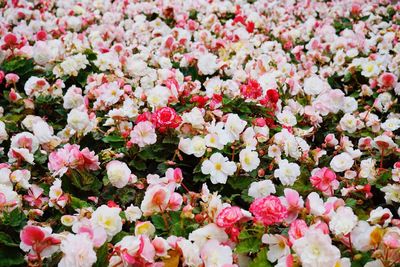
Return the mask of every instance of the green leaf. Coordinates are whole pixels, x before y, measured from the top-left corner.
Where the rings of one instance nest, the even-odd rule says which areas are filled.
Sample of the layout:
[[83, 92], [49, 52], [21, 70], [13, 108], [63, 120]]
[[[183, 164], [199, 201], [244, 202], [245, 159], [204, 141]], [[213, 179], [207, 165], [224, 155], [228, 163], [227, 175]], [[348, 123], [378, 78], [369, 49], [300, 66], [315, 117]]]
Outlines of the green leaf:
[[4, 247], [0, 246], [0, 267], [16, 266], [20, 266], [24, 264], [25, 263], [24, 256], [21, 252], [20, 249], [8, 247]]
[[352, 198], [348, 198], [347, 200], [346, 198], [345, 204], [346, 202], [346, 206], [348, 206], [352, 208], [356, 207], [357, 203], [357, 200]]
[[146, 163], [144, 161], [138, 160], [133, 160], [128, 164], [132, 167], [140, 171], [143, 171], [147, 169]]
[[80, 209], [84, 207], [88, 207], [90, 206], [87, 202], [80, 199], [72, 196], [71, 199], [71, 207], [74, 209]]
[[72, 170], [71, 173], [71, 179], [70, 179], [72, 184], [79, 189], [85, 191], [97, 191], [102, 187], [102, 183], [94, 174], [84, 170]]
[[238, 176], [233, 176], [228, 178], [228, 184], [234, 189], [238, 189], [243, 190], [247, 188], [251, 184], [252, 180], [250, 177]]
[[119, 233], [115, 235], [111, 241], [112, 244], [115, 244], [119, 242], [126, 236], [130, 235], [130, 234], [124, 231], [123, 231], [119, 232]]
[[9, 212], [5, 212], [3, 213], [3, 217], [0, 224], [2, 224], [13, 227], [13, 228], [22, 229], [23, 226], [26, 225], [27, 218], [25, 214], [20, 210], [18, 209], [14, 209], [14, 210], [8, 213]]
[[164, 220], [161, 215], [153, 215], [151, 218], [151, 220], [156, 229], [163, 231], [164, 231], [168, 230], [166, 228], [166, 224], [165, 226]]
[[264, 248], [260, 250], [260, 251], [257, 255], [255, 259], [250, 263], [249, 267], [272, 267], [272, 264], [268, 261], [267, 256], [267, 250], [268, 249]]
[[106, 143], [123, 142], [125, 141], [121, 136], [117, 135], [109, 135], [104, 137], [103, 136], [102, 141]]
[[108, 244], [106, 241], [97, 251], [97, 260], [95, 264], [93, 265], [96, 267], [108, 266]]
[[260, 239], [255, 237], [256, 238], [248, 238], [241, 241], [239, 243], [237, 246], [235, 251], [238, 253], [255, 253], [259, 251], [261, 243], [261, 241]]
[[15, 243], [9, 235], [3, 232], [0, 232], [0, 244], [3, 244], [9, 247], [19, 247], [19, 244]]

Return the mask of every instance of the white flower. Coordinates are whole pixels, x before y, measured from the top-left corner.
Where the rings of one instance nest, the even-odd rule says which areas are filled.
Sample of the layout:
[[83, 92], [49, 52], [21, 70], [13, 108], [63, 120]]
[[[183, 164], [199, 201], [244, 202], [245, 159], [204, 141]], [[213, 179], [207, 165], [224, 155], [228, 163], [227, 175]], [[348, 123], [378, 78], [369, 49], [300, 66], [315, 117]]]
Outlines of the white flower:
[[354, 227], [356, 226], [358, 219], [358, 218], [354, 213], [352, 209], [353, 208], [341, 206], [336, 211], [333, 215], [329, 223], [329, 226], [332, 232], [336, 235], [346, 235], [351, 232]]
[[269, 249], [267, 253], [267, 257], [270, 262], [274, 262], [281, 258], [286, 256], [290, 254], [290, 249], [285, 238], [285, 237], [282, 236], [277, 234], [274, 235], [270, 234], [264, 234], [262, 237], [262, 242], [269, 245]]
[[60, 247], [61, 252], [63, 252], [63, 256], [58, 266], [61, 267], [68, 267], [72, 266], [79, 267], [90, 267], [96, 262], [97, 258], [96, 254], [93, 248], [93, 244], [88, 235], [86, 234], [79, 234], [75, 235], [71, 234], [68, 234], [65, 239], [62, 240]]
[[170, 90], [166, 87], [162, 86], [156, 86], [146, 92], [147, 99], [147, 103], [154, 109], [162, 107], [165, 107], [168, 103], [169, 98], [171, 94]]
[[321, 93], [324, 90], [325, 86], [324, 82], [321, 78], [316, 75], [314, 75], [310, 77], [305, 79], [304, 82], [304, 92], [308, 95], [317, 95]]
[[248, 195], [254, 198], [259, 198], [268, 196], [268, 195], [276, 193], [276, 191], [275, 186], [271, 180], [265, 180], [257, 182], [252, 182], [250, 185], [248, 192]]
[[300, 166], [295, 163], [289, 163], [288, 160], [284, 159], [279, 162], [279, 168], [274, 171], [274, 177], [279, 178], [279, 179], [283, 185], [293, 185], [295, 182], [297, 177], [300, 176]]
[[76, 109], [72, 109], [68, 115], [67, 120], [68, 126], [70, 127], [74, 130], [81, 133], [85, 132], [90, 125], [90, 121], [89, 116], [86, 111], [84, 111], [74, 108]]
[[213, 74], [217, 71], [219, 67], [217, 61], [217, 56], [210, 53], [206, 53], [208, 54], [201, 55], [197, 63], [197, 65], [200, 71], [203, 75], [211, 75]]
[[342, 130], [346, 131], [350, 133], [354, 133], [357, 129], [357, 119], [352, 115], [348, 113], [346, 113], [342, 118], [339, 123]]
[[77, 87], [74, 85], [67, 90], [67, 91], [63, 97], [63, 107], [66, 109], [72, 109], [82, 107], [80, 106], [84, 105], [84, 99], [82, 95], [82, 89]]
[[307, 197], [307, 202], [309, 205], [310, 213], [316, 216], [320, 216], [325, 213], [325, 209], [323, 200], [320, 197], [317, 192], [311, 192]]
[[191, 124], [193, 128], [198, 129], [203, 129], [205, 122], [203, 117], [204, 115], [204, 110], [195, 107], [189, 112], [185, 112], [182, 116], [182, 122], [185, 123]]
[[247, 122], [241, 119], [240, 118], [237, 114], [231, 114], [233, 113], [229, 114], [226, 122], [225, 127], [226, 130], [228, 135], [229, 135], [229, 139], [231, 142], [239, 139], [240, 132], [241, 133], [242, 133], [247, 123]]
[[231, 161], [226, 157], [225, 157], [220, 153], [218, 152], [213, 154], [210, 158], [202, 162], [201, 170], [203, 174], [210, 174], [211, 182], [214, 184], [220, 183], [225, 184], [228, 176], [233, 175], [237, 168], [235, 163]]
[[204, 138], [203, 138], [199, 136], [195, 136], [191, 141], [191, 154], [192, 154], [197, 157], [202, 157], [204, 154], [206, 150], [206, 144]]
[[387, 119], [384, 123], [381, 124], [381, 128], [386, 131], [395, 131], [400, 128], [400, 119], [396, 118], [389, 118], [391, 119]]
[[242, 169], [246, 171], [246, 172], [250, 172], [254, 170], [258, 167], [260, 163], [260, 159], [258, 158], [258, 154], [257, 152], [250, 149], [251, 148], [246, 148], [242, 150], [241, 150], [239, 154], [239, 157]]
[[8, 135], [6, 130], [5, 123], [2, 121], [0, 121], [0, 144], [4, 141], [8, 139]]
[[377, 207], [379, 208], [374, 209], [370, 212], [370, 216], [368, 220], [371, 224], [383, 224], [383, 227], [387, 227], [388, 225], [391, 221], [393, 217], [393, 216], [390, 210], [387, 208]]
[[109, 180], [112, 185], [118, 188], [122, 188], [127, 185], [131, 177], [131, 171], [125, 162], [117, 161], [119, 160], [113, 160], [108, 163], [106, 167], [107, 171], [107, 175]]
[[201, 258], [203, 259], [205, 266], [214, 267], [226, 266], [225, 265], [231, 266], [233, 261], [232, 255], [232, 251], [230, 247], [226, 245], [222, 245], [216, 240], [208, 240], [201, 250]]
[[301, 261], [303, 267], [331, 266], [334, 266], [336, 262], [340, 259], [340, 253], [339, 249], [331, 244], [331, 240], [329, 235], [323, 234], [321, 230], [315, 229], [311, 229], [306, 232], [304, 236], [296, 240], [293, 245], [293, 249], [299, 257]]
[[358, 108], [358, 104], [356, 99], [352, 97], [345, 97], [344, 99], [344, 103], [342, 108], [343, 112], [347, 113], [351, 113], [357, 110]]
[[148, 70], [147, 63], [144, 61], [134, 57], [129, 57], [125, 65], [125, 68], [128, 74], [133, 77], [142, 76], [146, 75]]
[[32, 130], [35, 136], [38, 140], [40, 144], [44, 144], [52, 141], [54, 132], [52, 127], [43, 120], [42, 119], [38, 119], [37, 121], [36, 119], [32, 126]]
[[381, 191], [385, 193], [385, 199], [388, 204], [390, 204], [393, 202], [395, 202], [400, 203], [400, 184], [389, 184], [382, 188], [381, 187]]
[[228, 241], [228, 236], [225, 232], [224, 229], [220, 228], [215, 224], [213, 222], [195, 230], [191, 233], [189, 235], [189, 240], [194, 242], [199, 248], [201, 248], [205, 245], [208, 240], [214, 240], [218, 241], [222, 243]]
[[151, 122], [147, 121], [142, 121], [137, 124], [134, 128], [130, 134], [131, 139], [132, 143], [136, 144], [140, 147], [142, 147], [156, 143], [157, 139], [157, 135], [156, 134], [154, 125]]
[[352, 244], [356, 250], [364, 252], [369, 250], [373, 248], [373, 243], [371, 239], [371, 235], [374, 230], [378, 230], [379, 232], [379, 227], [377, 226], [370, 226], [368, 222], [364, 221], [359, 221], [358, 223], [352, 231], [350, 235], [352, 243]]
[[285, 110], [281, 113], [278, 113], [276, 116], [278, 120], [279, 123], [286, 126], [295, 126], [297, 123], [296, 117], [293, 114], [293, 113], [287, 110]]
[[108, 205], [103, 205], [99, 207], [92, 213], [91, 222], [95, 225], [104, 228], [109, 238], [110, 239], [122, 230], [122, 220], [120, 216], [119, 217], [120, 210], [121, 212], [120, 208], [112, 207], [113, 208], [106, 206]]
[[181, 249], [183, 257], [184, 265], [190, 267], [198, 267], [202, 265], [203, 263], [200, 257], [200, 252], [199, 247], [195, 244], [191, 242], [186, 239], [182, 239], [177, 242], [178, 247]]
[[9, 211], [7, 212], [11, 211], [19, 206], [20, 206], [21, 202], [20, 197], [17, 192], [13, 191], [12, 187], [2, 184], [0, 184], [0, 193], [2, 197], [2, 202], [3, 200], [6, 204], [10, 204], [8, 206], [6, 205], [4, 206], [4, 210]]
[[360, 177], [365, 178], [366, 178], [370, 181], [376, 180], [376, 172], [375, 168], [376, 160], [371, 158], [367, 158], [369, 159], [362, 160], [360, 166], [360, 174], [359, 172]]
[[126, 219], [130, 222], [134, 222], [141, 218], [142, 216], [142, 212], [139, 207], [133, 206], [133, 204], [131, 204], [131, 205], [127, 207], [125, 211], [124, 211]]
[[361, 65], [362, 69], [361, 75], [362, 75], [369, 78], [370, 77], [379, 75], [380, 71], [379, 67], [375, 61], [367, 61], [367, 62]]
[[206, 146], [209, 147], [216, 148], [222, 150], [224, 146], [225, 145], [221, 143], [221, 140], [218, 134], [214, 133], [210, 133], [206, 135], [204, 139], [205, 141]]
[[349, 169], [353, 166], [354, 162], [354, 161], [352, 158], [348, 153], [344, 152], [334, 157], [333, 158], [330, 163], [330, 167], [336, 172], [341, 172], [345, 171]]

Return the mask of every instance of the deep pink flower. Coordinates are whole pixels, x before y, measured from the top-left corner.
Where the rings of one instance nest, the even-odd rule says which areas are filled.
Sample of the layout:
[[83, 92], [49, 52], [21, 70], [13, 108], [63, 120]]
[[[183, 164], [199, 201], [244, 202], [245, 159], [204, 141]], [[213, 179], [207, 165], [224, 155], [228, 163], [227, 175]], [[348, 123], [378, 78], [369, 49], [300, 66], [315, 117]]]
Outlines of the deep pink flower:
[[259, 198], [254, 201], [251, 205], [249, 210], [255, 217], [255, 221], [261, 222], [266, 226], [282, 222], [287, 216], [287, 210], [285, 206], [283, 206], [279, 198], [271, 195], [264, 198]]
[[313, 186], [328, 196], [332, 196], [335, 189], [336, 190], [339, 186], [339, 182], [336, 178], [336, 174], [333, 171], [326, 167], [323, 168], [318, 170], [314, 173], [314, 174], [310, 179], [311, 182]]
[[259, 83], [255, 80], [250, 79], [247, 83], [240, 86], [240, 89], [241, 93], [245, 98], [256, 99], [262, 95], [262, 89]]
[[164, 107], [159, 109], [152, 115], [152, 117], [153, 122], [156, 126], [159, 131], [163, 132], [165, 131], [169, 128], [177, 128], [180, 124], [182, 120], [181, 118], [176, 112], [173, 108], [168, 107]]
[[243, 218], [243, 214], [240, 208], [235, 206], [231, 207], [226, 207], [220, 211], [216, 219], [216, 223], [219, 227], [226, 228], [231, 227], [242, 218]]

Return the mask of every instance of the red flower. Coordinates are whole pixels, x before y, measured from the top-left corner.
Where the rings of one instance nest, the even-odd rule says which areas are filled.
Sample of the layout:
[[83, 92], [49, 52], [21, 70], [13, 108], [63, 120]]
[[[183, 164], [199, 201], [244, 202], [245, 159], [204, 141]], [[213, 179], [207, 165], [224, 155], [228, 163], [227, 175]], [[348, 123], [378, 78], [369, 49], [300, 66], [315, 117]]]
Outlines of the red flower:
[[251, 80], [248, 80], [247, 84], [245, 84], [241, 85], [240, 90], [242, 95], [246, 98], [256, 99], [262, 95], [262, 89], [259, 83], [255, 80], [249, 79]]
[[178, 115], [177, 114], [175, 110], [169, 107], [165, 107], [158, 109], [154, 114], [153, 112], [152, 118], [153, 122], [159, 130], [159, 131], [163, 132], [167, 130], [169, 128], [177, 128], [180, 124], [182, 120], [180, 116]]

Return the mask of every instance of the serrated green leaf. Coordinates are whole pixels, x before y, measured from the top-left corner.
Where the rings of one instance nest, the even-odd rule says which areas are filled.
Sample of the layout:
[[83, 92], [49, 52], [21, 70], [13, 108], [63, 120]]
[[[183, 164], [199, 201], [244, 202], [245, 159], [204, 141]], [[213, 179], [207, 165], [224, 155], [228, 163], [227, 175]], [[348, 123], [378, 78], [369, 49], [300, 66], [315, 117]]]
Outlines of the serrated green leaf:
[[257, 255], [255, 259], [250, 263], [249, 267], [272, 267], [272, 264], [268, 261], [267, 256], [267, 250], [268, 249], [264, 248], [260, 250], [260, 251]]
[[259, 251], [261, 243], [261, 240], [255, 237], [253, 238], [248, 238], [241, 241], [240, 241], [235, 250], [238, 253], [255, 253]]
[[19, 247], [19, 244], [15, 243], [11, 237], [7, 234], [3, 232], [0, 232], [0, 244], [2, 244], [9, 247]]

